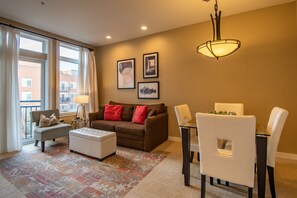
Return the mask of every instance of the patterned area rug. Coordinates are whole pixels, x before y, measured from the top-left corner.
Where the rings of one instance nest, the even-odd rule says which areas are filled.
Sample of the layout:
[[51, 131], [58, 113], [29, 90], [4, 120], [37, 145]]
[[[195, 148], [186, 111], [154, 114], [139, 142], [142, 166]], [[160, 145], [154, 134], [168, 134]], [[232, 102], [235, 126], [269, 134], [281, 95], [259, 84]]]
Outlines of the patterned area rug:
[[23, 151], [12, 157], [0, 161], [0, 174], [8, 181], [18, 189], [21, 193], [27, 197], [78, 197], [123, 197], [135, 186], [157, 165], [167, 156], [165, 154], [157, 153], [150, 153], [118, 146], [116, 154], [108, 157], [101, 162], [96, 159], [76, 153], [71, 153], [68, 149], [68, 145], [62, 143], [47, 148], [46, 152], [42, 153], [39, 150], [35, 151]]

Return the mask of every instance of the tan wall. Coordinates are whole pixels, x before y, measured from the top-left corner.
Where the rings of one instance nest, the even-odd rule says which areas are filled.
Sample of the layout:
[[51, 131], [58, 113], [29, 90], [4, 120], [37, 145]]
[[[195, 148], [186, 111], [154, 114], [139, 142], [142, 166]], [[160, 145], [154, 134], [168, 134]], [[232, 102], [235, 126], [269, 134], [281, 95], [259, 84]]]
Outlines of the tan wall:
[[[257, 118], [257, 122], [264, 126], [266, 125], [271, 109], [275, 106], [286, 108], [290, 113], [282, 135], [278, 151], [297, 154], [297, 126], [295, 122], [297, 118], [297, 63], [297, 40], [296, 7], [295, 2], [228, 17], [222, 19], [222, 38], [238, 38], [242, 43], [242, 47], [233, 55], [217, 60], [196, 54], [196, 46], [212, 38], [212, 30], [210, 21], [181, 28], [141, 38], [97, 48], [96, 57], [97, 61], [99, 81], [98, 80], [100, 104], [106, 103], [110, 100], [133, 103], [150, 103], [163, 102], [169, 106], [169, 135], [179, 137], [179, 132], [173, 106], [184, 103], [189, 105], [193, 115], [196, 111], [205, 112], [212, 110], [215, 102], [243, 102], [245, 106], [245, 114], [254, 114]], [[117, 90], [116, 67], [117, 60], [132, 58], [136, 58], [136, 82], [145, 81], [142, 76], [142, 54], [156, 51], [159, 52], [159, 78], [154, 80], [160, 80], [160, 100], [137, 100], [137, 89], [129, 90]]]

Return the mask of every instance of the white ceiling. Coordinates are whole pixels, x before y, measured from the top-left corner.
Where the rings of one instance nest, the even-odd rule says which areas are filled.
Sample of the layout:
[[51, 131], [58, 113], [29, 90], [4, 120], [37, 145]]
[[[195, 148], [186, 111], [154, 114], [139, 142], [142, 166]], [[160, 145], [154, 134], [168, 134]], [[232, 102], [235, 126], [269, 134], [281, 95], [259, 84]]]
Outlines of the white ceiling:
[[[208, 3], [201, 0], [0, 0], [0, 17], [6, 18], [12, 20], [25, 24], [56, 34], [96, 46], [99, 46], [122, 41], [144, 36], [188, 25], [210, 20], [209, 14], [214, 12], [213, 7], [216, 0], [210, 0]], [[295, 0], [220, 0], [218, 2], [223, 17], [262, 8], [295, 1]], [[149, 30], [143, 31], [139, 28], [145, 24]], [[111, 35], [113, 39], [107, 40], [104, 36]], [[45, 2], [43, 6], [41, 2]]]

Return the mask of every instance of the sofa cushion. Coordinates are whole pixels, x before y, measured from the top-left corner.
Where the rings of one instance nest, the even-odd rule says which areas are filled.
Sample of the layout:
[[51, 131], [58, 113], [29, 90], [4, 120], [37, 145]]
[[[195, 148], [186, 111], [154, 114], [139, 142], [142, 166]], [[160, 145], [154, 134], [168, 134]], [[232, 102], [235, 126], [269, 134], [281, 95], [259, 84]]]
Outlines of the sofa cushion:
[[148, 104], [147, 106], [147, 110], [149, 114], [151, 110], [152, 111], [155, 110], [155, 112], [153, 113], [156, 113], [150, 116], [156, 115], [162, 113], [166, 111], [165, 104], [163, 103], [159, 103], [161, 104]]
[[134, 108], [134, 104], [130, 104], [120, 103], [112, 101], [110, 101], [109, 104], [114, 105], [123, 105], [123, 107], [121, 119], [124, 121], [131, 121], [132, 119], [133, 112]]
[[132, 135], [137, 136], [143, 137], [145, 132], [145, 128], [144, 125], [135, 124], [130, 122], [121, 122], [117, 123], [115, 127], [115, 131], [118, 133], [124, 133]]
[[121, 105], [105, 105], [104, 118], [104, 120], [117, 121], [121, 121], [121, 116], [123, 108], [123, 106]]
[[104, 114], [105, 106], [101, 105], [99, 107], [99, 111], [97, 119], [99, 120], [103, 120], [104, 118]]
[[34, 130], [34, 138], [37, 140], [43, 141], [53, 139], [60, 137], [66, 136], [71, 129], [73, 127], [69, 124], [61, 123], [59, 124], [47, 127], [36, 127]]
[[133, 123], [144, 124], [145, 120], [147, 116], [147, 106], [136, 106], [134, 115], [133, 116], [132, 121]]
[[115, 126], [117, 123], [121, 123], [121, 121], [112, 121], [98, 120], [94, 120], [96, 121], [92, 121], [91, 125], [91, 129], [92, 128], [103, 130], [110, 131], [115, 131]]

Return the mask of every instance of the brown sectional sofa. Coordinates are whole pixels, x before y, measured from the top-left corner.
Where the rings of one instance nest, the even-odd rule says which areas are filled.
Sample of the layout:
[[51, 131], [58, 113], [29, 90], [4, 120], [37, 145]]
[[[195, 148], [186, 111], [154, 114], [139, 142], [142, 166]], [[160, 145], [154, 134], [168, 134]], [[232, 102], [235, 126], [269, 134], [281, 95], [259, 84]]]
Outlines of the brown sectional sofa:
[[[150, 151], [168, 139], [168, 120], [167, 107], [163, 103], [159, 104], [127, 104], [110, 101], [109, 104], [116, 105], [123, 105], [123, 110], [121, 118], [122, 121], [108, 121], [104, 120], [104, 106], [99, 106], [99, 112], [89, 113], [89, 126], [92, 128], [116, 132], [117, 138], [117, 144], [123, 146], [142, 150], [146, 151]], [[147, 109], [148, 111], [146, 120], [144, 125], [132, 123], [132, 119], [134, 111], [134, 107], [138, 105], [147, 105]]]

